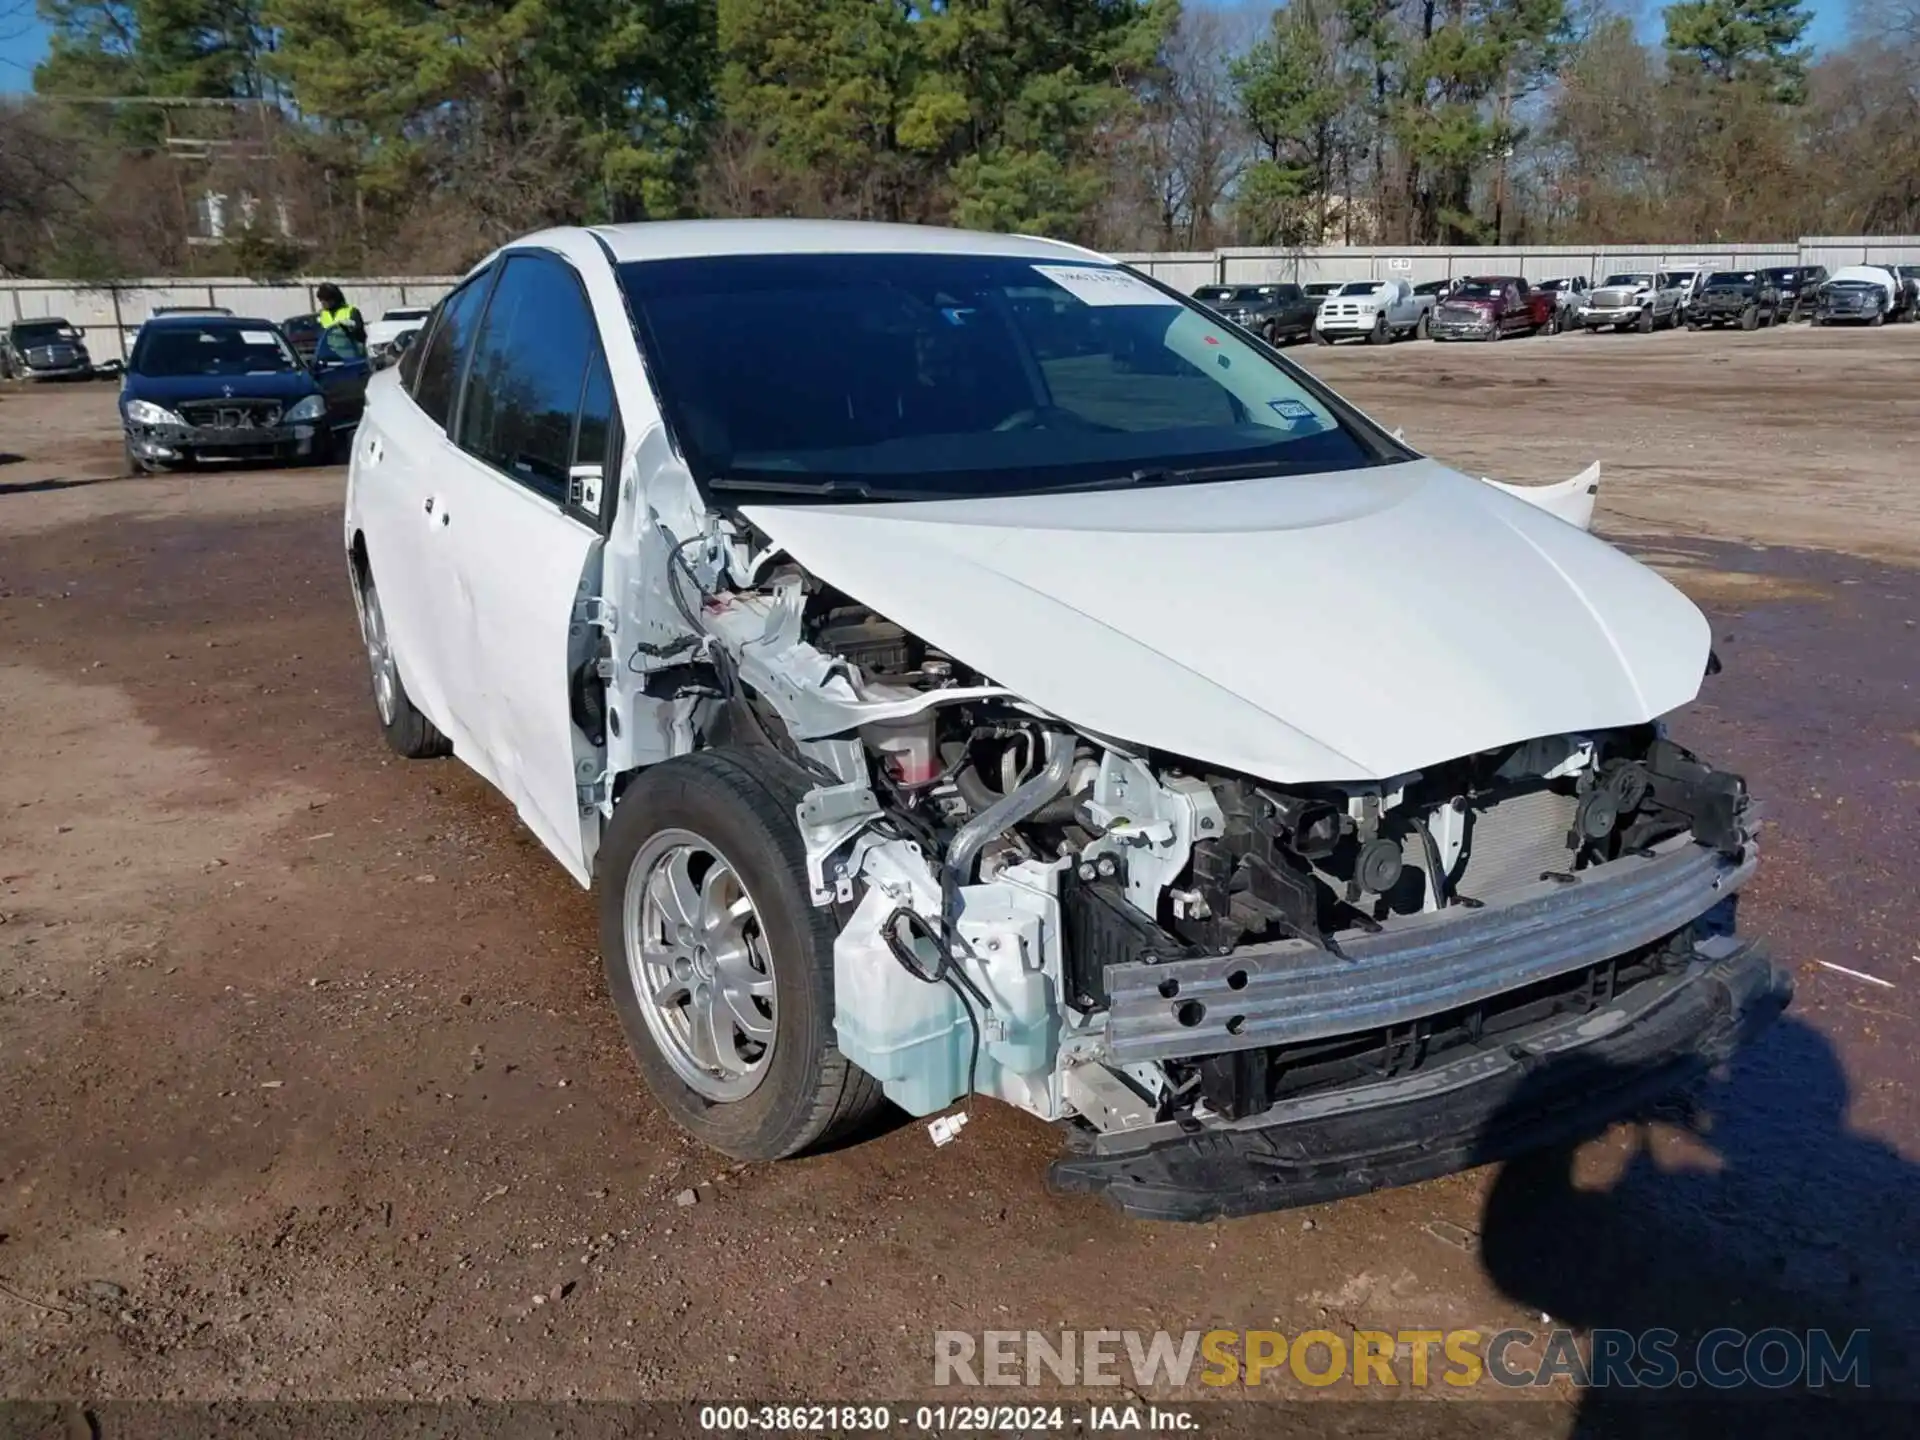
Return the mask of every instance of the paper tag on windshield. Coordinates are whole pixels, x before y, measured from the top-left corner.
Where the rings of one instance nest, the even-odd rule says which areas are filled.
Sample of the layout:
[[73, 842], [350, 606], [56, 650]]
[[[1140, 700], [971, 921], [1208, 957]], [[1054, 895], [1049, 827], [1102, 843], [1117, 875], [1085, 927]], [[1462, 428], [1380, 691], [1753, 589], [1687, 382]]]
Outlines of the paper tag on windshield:
[[1129, 272], [1113, 268], [1035, 265], [1035, 271], [1091, 306], [1133, 306], [1152, 305], [1177, 307], [1179, 302]]
[[251, 345], [271, 346], [275, 344], [275, 338], [272, 332], [256, 330], [243, 330], [240, 335], [244, 343]]

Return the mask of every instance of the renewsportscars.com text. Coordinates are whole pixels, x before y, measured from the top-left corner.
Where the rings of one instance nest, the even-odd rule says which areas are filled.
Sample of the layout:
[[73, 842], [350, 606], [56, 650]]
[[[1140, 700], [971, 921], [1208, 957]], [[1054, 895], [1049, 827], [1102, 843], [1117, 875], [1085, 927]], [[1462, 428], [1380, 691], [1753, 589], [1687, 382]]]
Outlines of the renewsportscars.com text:
[[1689, 1342], [1671, 1329], [1594, 1329], [1583, 1339], [1571, 1329], [1544, 1330], [1309, 1330], [1293, 1335], [1274, 1330], [1140, 1331], [935, 1331], [933, 1381], [936, 1386], [1163, 1386], [1254, 1387], [1288, 1378], [1306, 1386], [1539, 1387], [1561, 1382], [1596, 1388], [1868, 1388], [1870, 1332], [1714, 1329]]

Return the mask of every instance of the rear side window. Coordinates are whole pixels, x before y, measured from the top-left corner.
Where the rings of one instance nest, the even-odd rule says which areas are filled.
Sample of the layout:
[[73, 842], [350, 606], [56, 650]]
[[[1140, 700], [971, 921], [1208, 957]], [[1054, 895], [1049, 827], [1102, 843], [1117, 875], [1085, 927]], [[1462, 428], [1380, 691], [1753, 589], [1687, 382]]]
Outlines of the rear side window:
[[477, 276], [447, 298], [442, 304], [440, 318], [418, 362], [413, 391], [416, 404], [445, 429], [451, 416], [456, 387], [492, 277], [490, 273]]
[[574, 431], [590, 361], [598, 350], [594, 319], [578, 280], [563, 262], [539, 254], [510, 255], [476, 337], [456, 442], [469, 453], [556, 500], [564, 500], [574, 451]]

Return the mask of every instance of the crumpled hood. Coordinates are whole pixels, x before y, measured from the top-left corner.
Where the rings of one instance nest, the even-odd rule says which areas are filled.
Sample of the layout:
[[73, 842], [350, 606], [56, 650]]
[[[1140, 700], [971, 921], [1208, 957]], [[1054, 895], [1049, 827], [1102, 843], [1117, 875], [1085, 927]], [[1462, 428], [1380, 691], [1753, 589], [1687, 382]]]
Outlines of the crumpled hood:
[[1662, 578], [1614, 548], [1506, 493], [1427, 459], [1361, 471], [1214, 484], [1008, 498], [888, 504], [746, 507], [745, 515], [814, 574], [1048, 712], [1086, 731], [1285, 784], [1383, 778], [1532, 737], [1646, 722], [1692, 699], [1702, 679], [1711, 635], [1700, 611]]

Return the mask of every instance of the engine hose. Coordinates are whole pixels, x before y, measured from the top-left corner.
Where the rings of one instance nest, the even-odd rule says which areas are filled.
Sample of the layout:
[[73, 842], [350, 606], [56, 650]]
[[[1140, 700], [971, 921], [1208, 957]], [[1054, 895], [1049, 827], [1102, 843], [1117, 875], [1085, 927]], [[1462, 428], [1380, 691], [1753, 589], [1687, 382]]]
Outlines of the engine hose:
[[971, 883], [979, 855], [987, 842], [1030, 818], [1061, 794], [1070, 778], [1076, 753], [1073, 737], [1049, 730], [1046, 734], [1047, 760], [1039, 772], [1010, 793], [1000, 797], [958, 830], [948, 848], [946, 871], [950, 891]]
[[[965, 747], [956, 743], [942, 746], [942, 758], [952, 765], [958, 762], [949, 777], [959, 795], [976, 815], [984, 814], [1005, 797], [1004, 793], [993, 789], [965, 755]], [[1073, 796], [1061, 796], [1047, 802], [1025, 819], [1040, 824], [1066, 824], [1074, 819], [1078, 803]]]

